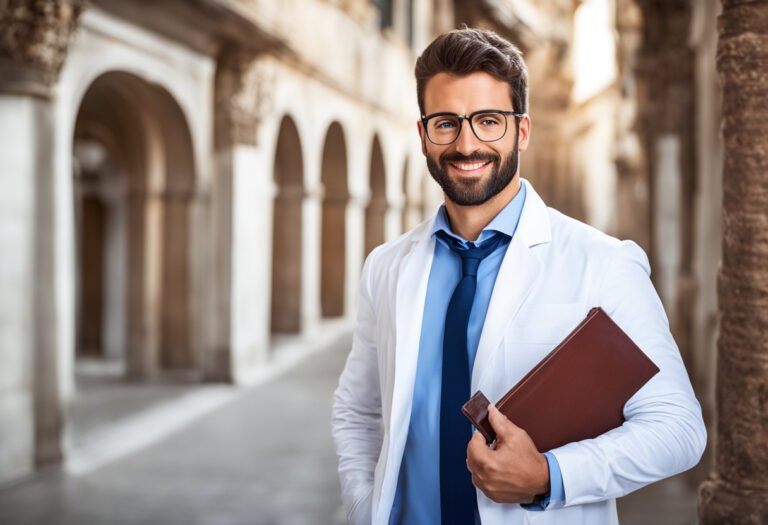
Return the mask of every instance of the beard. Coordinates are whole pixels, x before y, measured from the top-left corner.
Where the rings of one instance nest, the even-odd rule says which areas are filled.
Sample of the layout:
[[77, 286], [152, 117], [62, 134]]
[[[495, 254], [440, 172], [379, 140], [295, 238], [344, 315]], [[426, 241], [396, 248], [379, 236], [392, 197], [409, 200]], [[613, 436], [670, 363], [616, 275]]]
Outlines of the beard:
[[[515, 146], [502, 165], [500, 155], [493, 153], [477, 153], [467, 156], [454, 152], [441, 154], [437, 163], [428, 153], [426, 156], [427, 166], [432, 177], [440, 186], [447, 197], [456, 204], [463, 206], [477, 206], [486, 202], [501, 192], [512, 180], [517, 172], [519, 159], [519, 152], [516, 139]], [[493, 169], [487, 178], [469, 178], [458, 176], [452, 179], [448, 172], [450, 162], [487, 162], [493, 162]]]

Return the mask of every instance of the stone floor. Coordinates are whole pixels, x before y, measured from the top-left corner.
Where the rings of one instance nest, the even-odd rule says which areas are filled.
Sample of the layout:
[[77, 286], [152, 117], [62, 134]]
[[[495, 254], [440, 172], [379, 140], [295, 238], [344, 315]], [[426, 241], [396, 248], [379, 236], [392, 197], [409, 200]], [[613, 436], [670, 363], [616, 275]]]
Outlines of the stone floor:
[[[332, 394], [349, 345], [349, 337], [345, 335], [275, 377], [249, 389], [218, 387], [212, 398], [207, 386], [191, 392], [188, 385], [163, 386], [134, 392], [137, 387], [89, 384], [89, 404], [81, 404], [77, 418], [121, 452], [110, 458], [109, 453], [99, 456], [86, 468], [55, 469], [10, 486], [0, 487], [0, 525], [91, 525], [175, 525], [334, 525], [344, 523], [329, 424]], [[695, 489], [682, 478], [674, 478], [625, 497], [619, 504], [622, 525], [695, 525]], [[76, 430], [71, 435], [81, 458], [88, 457], [88, 446], [103, 447]], [[119, 441], [142, 435], [155, 435], [140, 450], [120, 449]], [[174, 415], [187, 398], [186, 405], [209, 407], [180, 419]], [[146, 394], [159, 387], [157, 400], [164, 408], [157, 411]], [[113, 420], [117, 417], [133, 420], [128, 431]], [[131, 413], [154, 411], [151, 419]], [[104, 422], [114, 422], [110, 431]]]

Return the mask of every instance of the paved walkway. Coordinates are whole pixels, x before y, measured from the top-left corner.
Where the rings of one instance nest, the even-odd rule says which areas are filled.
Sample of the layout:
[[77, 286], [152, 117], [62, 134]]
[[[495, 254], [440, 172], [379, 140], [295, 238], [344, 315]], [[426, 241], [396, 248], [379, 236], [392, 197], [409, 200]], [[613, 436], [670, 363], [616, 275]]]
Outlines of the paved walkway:
[[[128, 431], [156, 435], [141, 451], [122, 450], [122, 458], [110, 461], [107, 454], [87, 463], [87, 438], [77, 438], [81, 447], [76, 468], [54, 470], [0, 490], [0, 524], [7, 525], [49, 524], [54, 525], [235, 525], [335, 525], [343, 523], [334, 452], [329, 430], [331, 396], [349, 347], [348, 335], [332, 341], [328, 349], [314, 354], [275, 379], [245, 390], [219, 386], [207, 411], [178, 421], [175, 431], [157, 434], [153, 429], [173, 413], [168, 407], [149, 418], [139, 418], [112, 436], [116, 442]], [[691, 525], [695, 523], [695, 499], [692, 491], [682, 479], [674, 479], [623, 499], [620, 505], [622, 525]], [[205, 402], [205, 386], [197, 394], [184, 387], [177, 398]]]

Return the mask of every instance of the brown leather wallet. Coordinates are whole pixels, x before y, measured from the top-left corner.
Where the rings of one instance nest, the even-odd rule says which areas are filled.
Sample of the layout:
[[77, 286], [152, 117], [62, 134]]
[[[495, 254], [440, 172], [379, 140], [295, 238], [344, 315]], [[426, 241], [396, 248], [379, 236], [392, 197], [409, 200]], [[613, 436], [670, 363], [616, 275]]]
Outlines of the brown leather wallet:
[[[531, 370], [496, 403], [496, 407], [514, 423], [527, 432], [541, 453], [568, 443], [596, 437], [624, 423], [623, 408], [628, 399], [660, 370], [611, 319], [601, 308], [593, 308], [582, 322], [551, 352]], [[488, 400], [479, 390], [462, 408], [462, 412], [484, 436], [489, 444], [495, 440], [496, 435], [488, 420]]]

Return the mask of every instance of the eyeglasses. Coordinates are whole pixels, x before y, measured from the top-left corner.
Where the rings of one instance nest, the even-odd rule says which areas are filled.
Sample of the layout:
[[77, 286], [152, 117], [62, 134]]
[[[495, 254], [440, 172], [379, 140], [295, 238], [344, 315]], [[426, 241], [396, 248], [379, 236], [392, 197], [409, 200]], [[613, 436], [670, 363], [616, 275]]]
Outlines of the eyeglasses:
[[518, 118], [527, 116], [523, 113], [491, 109], [483, 109], [467, 115], [459, 115], [455, 113], [445, 112], [436, 113], [426, 116], [422, 115], [421, 120], [429, 140], [436, 145], [449, 145], [459, 137], [463, 121], [468, 121], [471, 129], [478, 140], [485, 142], [494, 142], [503, 138], [507, 130], [507, 116], [511, 115]]

